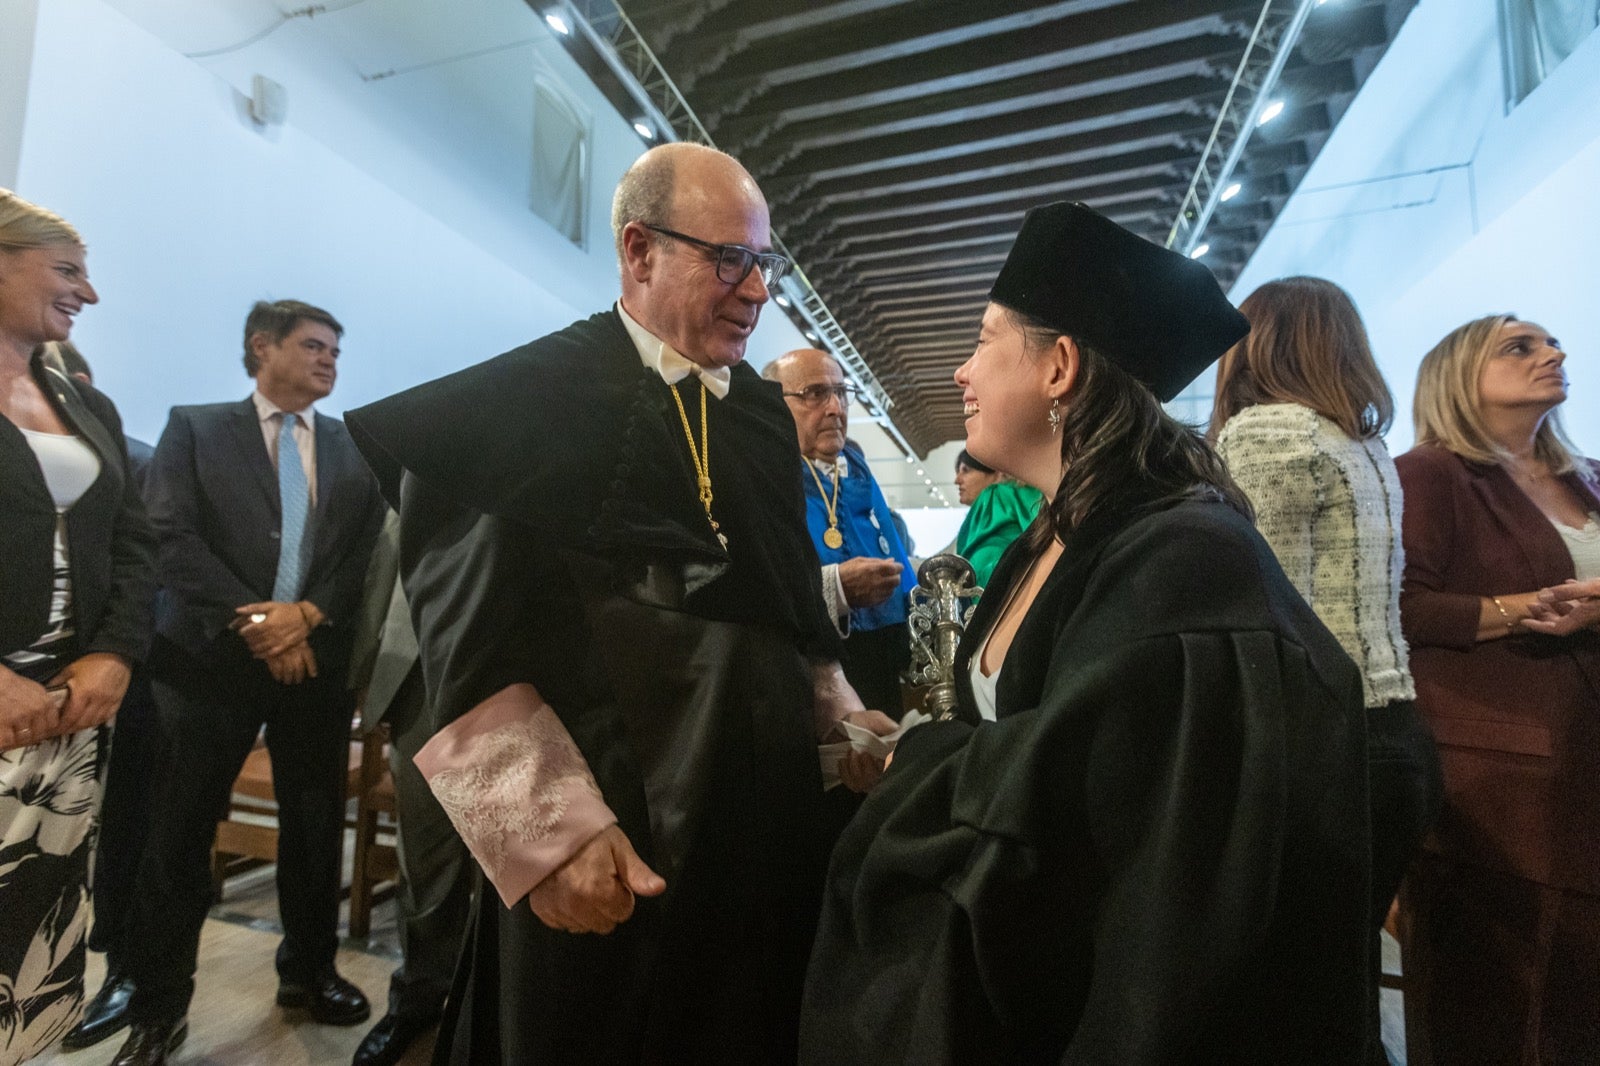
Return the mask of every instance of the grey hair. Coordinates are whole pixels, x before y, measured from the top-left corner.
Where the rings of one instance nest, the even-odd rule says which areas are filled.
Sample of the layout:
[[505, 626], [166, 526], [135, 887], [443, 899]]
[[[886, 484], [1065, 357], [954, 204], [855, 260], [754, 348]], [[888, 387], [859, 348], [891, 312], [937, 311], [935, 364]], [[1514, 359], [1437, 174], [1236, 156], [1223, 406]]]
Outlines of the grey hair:
[[619, 268], [624, 261], [622, 231], [631, 222], [661, 225], [669, 221], [675, 182], [674, 153], [655, 151], [645, 155], [624, 174], [617, 187], [613, 200], [611, 222]]

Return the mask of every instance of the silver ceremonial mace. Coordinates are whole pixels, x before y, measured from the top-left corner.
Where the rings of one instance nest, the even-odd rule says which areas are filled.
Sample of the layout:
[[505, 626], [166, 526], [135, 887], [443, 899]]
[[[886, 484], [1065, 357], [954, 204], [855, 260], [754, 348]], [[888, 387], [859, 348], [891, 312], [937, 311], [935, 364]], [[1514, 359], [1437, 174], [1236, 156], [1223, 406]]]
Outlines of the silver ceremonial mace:
[[984, 591], [974, 584], [975, 572], [970, 563], [959, 555], [947, 553], [928, 558], [918, 570], [918, 585], [911, 590], [908, 620], [912, 643], [913, 658], [910, 675], [913, 684], [930, 686], [925, 710], [936, 720], [944, 720], [953, 716], [957, 702], [953, 660], [963, 632], [966, 607]]

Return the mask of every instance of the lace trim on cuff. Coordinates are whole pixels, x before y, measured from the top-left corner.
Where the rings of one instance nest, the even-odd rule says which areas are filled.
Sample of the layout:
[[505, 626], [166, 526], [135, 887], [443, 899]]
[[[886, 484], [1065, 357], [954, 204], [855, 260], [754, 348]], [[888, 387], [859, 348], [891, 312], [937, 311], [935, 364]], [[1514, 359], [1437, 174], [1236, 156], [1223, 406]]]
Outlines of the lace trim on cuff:
[[[499, 885], [509, 872], [520, 881], [528, 865], [559, 864], [563, 857], [549, 852], [563, 850], [561, 838], [579, 830], [592, 837], [594, 814], [612, 820], [585, 760], [555, 713], [530, 686], [513, 686], [491, 698], [437, 735], [418, 755], [417, 762], [438, 801], [491, 881]], [[571, 815], [585, 826], [573, 825]]]

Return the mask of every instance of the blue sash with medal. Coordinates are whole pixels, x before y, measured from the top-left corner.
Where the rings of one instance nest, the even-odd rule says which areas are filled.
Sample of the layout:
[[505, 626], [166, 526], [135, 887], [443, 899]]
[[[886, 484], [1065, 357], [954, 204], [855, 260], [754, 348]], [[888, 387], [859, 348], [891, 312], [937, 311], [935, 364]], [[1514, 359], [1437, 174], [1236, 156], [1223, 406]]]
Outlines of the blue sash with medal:
[[[901, 585], [897, 594], [875, 607], [854, 609], [849, 613], [852, 631], [873, 630], [907, 620], [908, 592], [917, 583], [909, 557], [890, 515], [890, 509], [859, 448], [849, 442], [842, 454], [849, 476], [836, 477], [809, 460], [802, 460], [812, 473], [801, 474], [806, 496], [808, 529], [822, 564], [829, 565], [860, 557], [891, 559], [902, 564]], [[831, 509], [837, 522], [829, 519]]]

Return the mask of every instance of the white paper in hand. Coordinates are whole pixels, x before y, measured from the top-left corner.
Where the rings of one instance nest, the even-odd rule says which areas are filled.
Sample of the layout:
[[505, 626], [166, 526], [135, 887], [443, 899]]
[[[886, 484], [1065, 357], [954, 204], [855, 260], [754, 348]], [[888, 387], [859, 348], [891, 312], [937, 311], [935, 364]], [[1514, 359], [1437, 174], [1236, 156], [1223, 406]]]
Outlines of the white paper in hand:
[[825, 790], [830, 790], [841, 784], [838, 771], [839, 762], [847, 752], [854, 750], [868, 753], [880, 758], [886, 758], [894, 749], [899, 739], [911, 728], [931, 720], [929, 715], [913, 709], [902, 718], [897, 729], [891, 733], [881, 736], [845, 720], [838, 721], [837, 728], [849, 739], [819, 745], [819, 757]]

